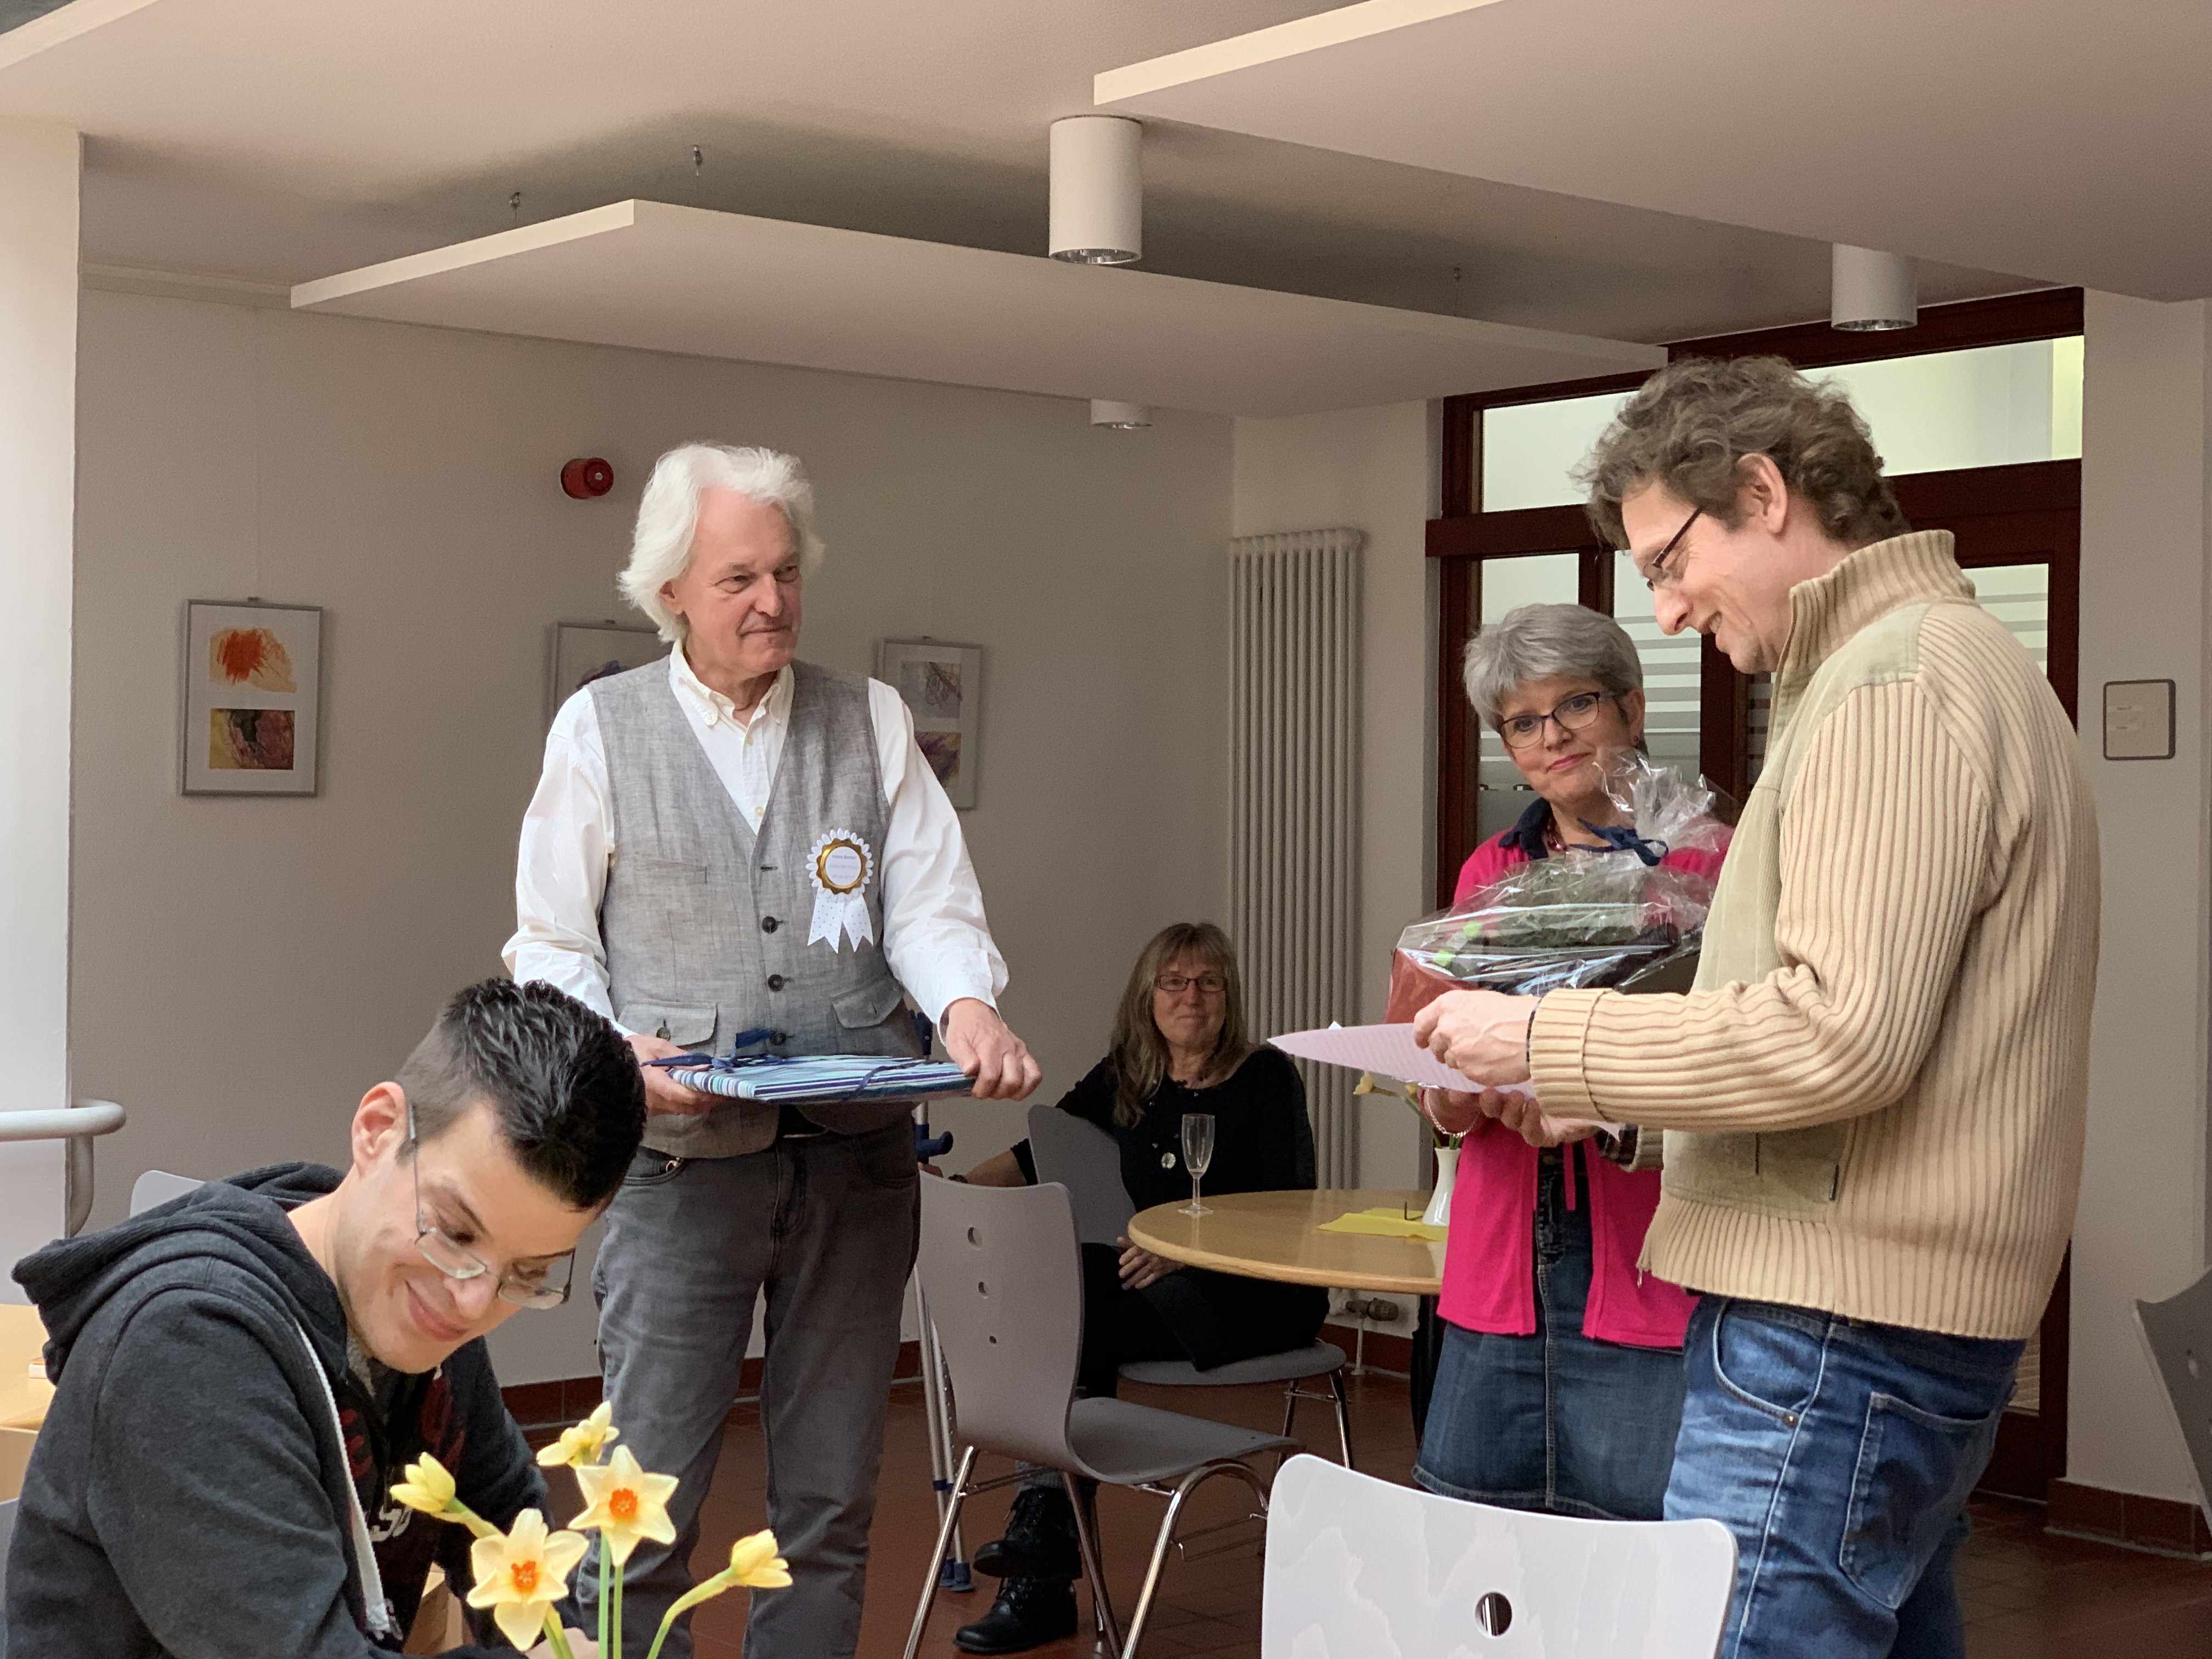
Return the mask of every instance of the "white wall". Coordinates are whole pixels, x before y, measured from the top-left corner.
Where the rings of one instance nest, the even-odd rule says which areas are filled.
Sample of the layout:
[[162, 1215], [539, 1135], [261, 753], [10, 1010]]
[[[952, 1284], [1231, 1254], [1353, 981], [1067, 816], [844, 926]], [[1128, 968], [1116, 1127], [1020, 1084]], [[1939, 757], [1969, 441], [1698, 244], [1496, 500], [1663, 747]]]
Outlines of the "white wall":
[[[817, 479], [830, 562], [807, 585], [805, 654], [832, 666], [867, 669], [878, 637], [932, 635], [986, 647], [981, 805], [964, 819], [997, 936], [1014, 973], [1005, 1010], [1043, 1060], [1050, 1098], [1103, 1052], [1115, 1000], [1138, 945], [1168, 920], [1218, 915], [1224, 879], [1224, 558], [1230, 491], [1229, 423], [1166, 413], [1146, 432], [1092, 430], [1079, 404], [100, 292], [83, 301], [76, 677], [74, 1050], [78, 1092], [124, 1101], [131, 1126], [102, 1147], [99, 1223], [119, 1215], [131, 1179], [149, 1166], [210, 1176], [282, 1158], [335, 1159], [353, 1103], [394, 1069], [452, 988], [495, 972], [511, 926], [513, 842], [542, 745], [547, 629], [555, 620], [608, 617], [637, 489], [655, 453], [694, 435], [765, 442], [800, 454]], [[187, 799], [176, 793], [178, 640], [185, 599], [251, 596], [326, 607], [322, 793], [316, 799]], [[501, 1365], [508, 1382], [592, 1371], [588, 1299], [560, 1315], [524, 1315], [501, 1332]], [[937, 1112], [961, 1137], [953, 1168], [1018, 1138], [1018, 1109], [966, 1103]], [[609, 457], [618, 474], [613, 496], [580, 504], [558, 491], [559, 464], [579, 453]]]
[[[2094, 293], [2087, 296], [2080, 701], [2084, 759], [2099, 808], [2103, 875], [2102, 944], [2093, 1039], [2089, 1131], [2072, 1272], [2068, 1478], [2108, 1489], [2186, 1499], [2192, 1496], [2183, 1444], [2132, 1322], [2132, 1301], [2166, 1297], [2191, 1280], [2206, 1263], [2208, 945], [2207, 556], [2208, 307], [2157, 304]], [[2114, 679], [2171, 678], [2176, 682], [2177, 754], [2172, 761], [2106, 762], [2100, 756], [2102, 684]]]
[[[0, 1110], [59, 1109], [71, 1103], [67, 1037], [70, 931], [68, 885], [72, 566], [80, 137], [60, 127], [0, 124], [0, 555], [11, 617], [9, 719], [0, 724], [0, 934], [9, 944], [0, 960]], [[0, 1261], [10, 1261], [60, 1231], [63, 1212], [60, 1143], [0, 1145]], [[0, 1279], [0, 1297], [24, 1299], [14, 1283]]]
[[[1434, 514], [1432, 427], [1429, 405], [1414, 403], [1277, 420], [1240, 419], [1235, 422], [1232, 531], [1237, 537], [1344, 526], [1364, 530], [1361, 870], [1362, 1019], [1380, 1019], [1385, 1006], [1390, 953], [1406, 922], [1434, 908], [1434, 638], [1431, 571], [1425, 553], [1426, 520]], [[1370, 1097], [1364, 1101], [1359, 1179], [1364, 1186], [1427, 1186], [1432, 1177], [1419, 1123], [1401, 1104]]]

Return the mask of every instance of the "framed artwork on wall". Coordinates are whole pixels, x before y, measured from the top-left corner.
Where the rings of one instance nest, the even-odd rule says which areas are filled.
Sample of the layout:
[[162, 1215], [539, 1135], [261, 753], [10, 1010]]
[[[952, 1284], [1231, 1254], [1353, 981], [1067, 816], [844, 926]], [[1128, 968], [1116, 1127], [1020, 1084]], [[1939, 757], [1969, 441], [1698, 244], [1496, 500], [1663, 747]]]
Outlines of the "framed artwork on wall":
[[878, 641], [875, 677], [896, 689], [911, 712], [918, 745], [956, 808], [966, 811], [976, 805], [980, 757], [981, 647], [925, 639]]
[[558, 623], [551, 630], [545, 722], [549, 729], [561, 706], [579, 690], [592, 681], [664, 659], [671, 647], [653, 628], [609, 620], [593, 623]]
[[252, 599], [236, 602], [191, 601], [185, 605], [180, 726], [180, 792], [188, 794], [313, 795], [318, 790], [318, 749], [322, 611], [319, 607], [271, 605]]

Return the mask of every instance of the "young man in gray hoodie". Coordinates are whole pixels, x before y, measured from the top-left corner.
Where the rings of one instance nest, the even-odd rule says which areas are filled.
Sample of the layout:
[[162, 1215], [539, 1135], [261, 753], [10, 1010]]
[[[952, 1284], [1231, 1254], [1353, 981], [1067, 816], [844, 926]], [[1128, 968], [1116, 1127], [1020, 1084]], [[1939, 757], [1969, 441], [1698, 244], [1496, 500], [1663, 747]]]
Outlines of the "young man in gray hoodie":
[[[617, 1188], [643, 1132], [643, 1091], [630, 1050], [607, 1021], [550, 987], [487, 981], [458, 994], [394, 1079], [370, 1089], [351, 1121], [349, 1168], [282, 1164], [213, 1183], [103, 1232], [53, 1244], [20, 1262], [15, 1274], [43, 1313], [56, 1394], [27, 1474], [6, 1573], [6, 1651], [80, 1659], [171, 1655], [179, 1659], [360, 1659], [400, 1648], [434, 1563], [466, 1586], [469, 1534], [391, 1500], [388, 1489], [427, 1451], [453, 1474], [460, 1500], [502, 1530], [547, 1497], [532, 1455], [502, 1404], [482, 1338], [518, 1310], [564, 1301], [577, 1240]], [[492, 1659], [492, 1648], [469, 1646], [453, 1654]]]

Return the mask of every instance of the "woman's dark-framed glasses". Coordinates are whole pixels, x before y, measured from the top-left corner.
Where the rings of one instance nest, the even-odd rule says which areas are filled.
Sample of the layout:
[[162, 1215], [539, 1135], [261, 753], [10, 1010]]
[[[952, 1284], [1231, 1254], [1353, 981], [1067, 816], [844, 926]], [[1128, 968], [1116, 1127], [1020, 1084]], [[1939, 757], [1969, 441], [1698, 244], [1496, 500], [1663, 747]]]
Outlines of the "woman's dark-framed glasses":
[[1501, 738], [1510, 749], [1526, 748], [1539, 741], [1547, 721], [1555, 721], [1564, 732], [1571, 732], [1586, 729], [1595, 721], [1601, 705], [1613, 694], [1601, 692], [1584, 692], [1568, 697], [1544, 714], [1525, 713], [1501, 720], [1498, 727]]
[[1155, 978], [1156, 990], [1166, 994], [1176, 995], [1194, 988], [1204, 996], [1221, 994], [1225, 988], [1225, 980], [1218, 974], [1207, 973], [1196, 975], [1186, 975], [1179, 974], [1162, 974]]
[[[409, 1157], [413, 1175], [418, 1251], [429, 1263], [450, 1279], [462, 1282], [472, 1281], [493, 1271], [489, 1264], [424, 1219], [420, 1187], [419, 1152], [412, 1102], [408, 1104]], [[566, 1304], [573, 1284], [574, 1254], [573, 1250], [531, 1275], [501, 1275], [495, 1290], [499, 1298], [516, 1306], [546, 1310]], [[562, 1281], [556, 1285], [549, 1282], [555, 1267], [563, 1268]]]

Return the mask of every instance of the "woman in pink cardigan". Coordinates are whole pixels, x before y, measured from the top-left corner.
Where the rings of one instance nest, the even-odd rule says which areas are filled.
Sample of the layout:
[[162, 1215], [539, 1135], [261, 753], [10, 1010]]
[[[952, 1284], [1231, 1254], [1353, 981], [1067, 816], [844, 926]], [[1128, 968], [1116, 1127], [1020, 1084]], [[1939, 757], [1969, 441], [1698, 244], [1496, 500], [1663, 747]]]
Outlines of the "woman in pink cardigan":
[[[1463, 1132], [1438, 1312], [1446, 1327], [1415, 1476], [1430, 1491], [1499, 1505], [1601, 1518], [1660, 1519], [1684, 1395], [1680, 1346], [1694, 1297], [1637, 1269], [1637, 1260], [1660, 1194], [1657, 1172], [1631, 1173], [1602, 1157], [1595, 1139], [1539, 1151], [1473, 1109], [1473, 1097], [1427, 1091], [1423, 1107], [1447, 1133]], [[1601, 782], [1607, 761], [1641, 743], [1645, 713], [1642, 667], [1632, 641], [1613, 619], [1577, 605], [1522, 606], [1480, 632], [1468, 647], [1463, 678], [1473, 707], [1498, 733], [1536, 798], [1515, 824], [1475, 849], [1460, 874], [1455, 902], [1480, 890], [1511, 866], [1571, 848], [1605, 845], [1591, 828], [1621, 821]], [[1707, 877], [1717, 876], [1720, 854], [1682, 850], [1664, 861]]]

